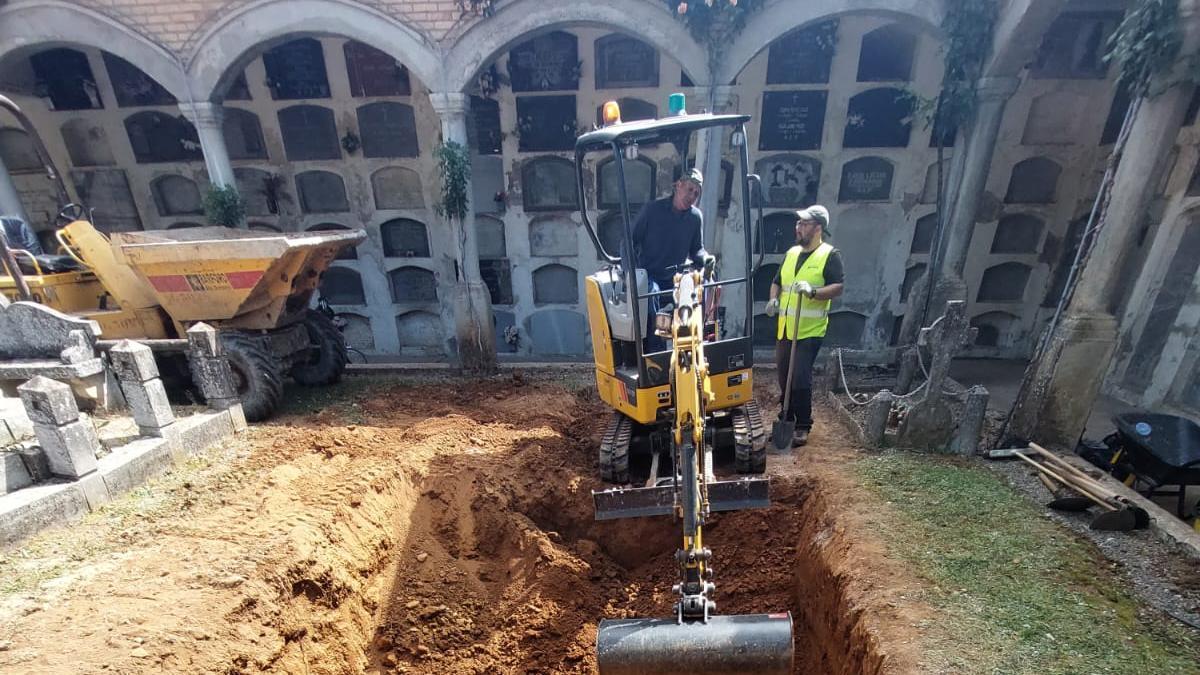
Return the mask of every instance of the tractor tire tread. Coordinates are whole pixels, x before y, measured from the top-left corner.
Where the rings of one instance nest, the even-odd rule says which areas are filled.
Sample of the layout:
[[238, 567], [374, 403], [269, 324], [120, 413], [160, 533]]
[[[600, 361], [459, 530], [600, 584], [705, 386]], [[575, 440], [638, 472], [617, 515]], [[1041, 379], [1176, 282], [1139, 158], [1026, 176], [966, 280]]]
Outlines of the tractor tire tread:
[[245, 385], [238, 391], [246, 421], [255, 422], [265, 420], [273, 414], [280, 404], [283, 394], [283, 374], [280, 365], [260, 341], [254, 337], [235, 333], [221, 333], [222, 348], [229, 360], [231, 367], [242, 380]]
[[754, 435], [754, 419], [757, 415], [757, 405], [746, 404], [732, 410], [735, 449], [734, 454], [736, 471], [740, 474], [761, 474], [765, 472], [766, 466], [766, 451], [765, 442], [758, 442]]
[[328, 317], [315, 311], [309, 309], [303, 321], [315, 348], [321, 353], [317, 363], [307, 363], [302, 360], [297, 362], [292, 366], [290, 374], [297, 383], [306, 386], [325, 386], [337, 383], [344, 373], [349, 358], [342, 334]]
[[599, 467], [602, 480], [610, 483], [625, 484], [629, 481], [630, 444], [632, 437], [633, 425], [632, 420], [619, 412], [613, 411], [611, 415], [607, 426], [601, 440], [599, 451]]

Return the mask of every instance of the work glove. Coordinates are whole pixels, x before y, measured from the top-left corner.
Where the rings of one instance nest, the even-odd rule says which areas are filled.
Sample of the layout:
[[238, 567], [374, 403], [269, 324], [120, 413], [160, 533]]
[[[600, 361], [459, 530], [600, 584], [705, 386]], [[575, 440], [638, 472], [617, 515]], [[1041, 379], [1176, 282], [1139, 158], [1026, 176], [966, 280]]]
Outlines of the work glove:
[[774, 317], [778, 314], [779, 308], [779, 301], [776, 297], [772, 299], [770, 299], [765, 308], [765, 312], [768, 317]]
[[813, 287], [809, 282], [801, 280], [794, 282], [791, 286], [792, 291], [803, 295], [807, 297], [811, 298], [813, 293]]

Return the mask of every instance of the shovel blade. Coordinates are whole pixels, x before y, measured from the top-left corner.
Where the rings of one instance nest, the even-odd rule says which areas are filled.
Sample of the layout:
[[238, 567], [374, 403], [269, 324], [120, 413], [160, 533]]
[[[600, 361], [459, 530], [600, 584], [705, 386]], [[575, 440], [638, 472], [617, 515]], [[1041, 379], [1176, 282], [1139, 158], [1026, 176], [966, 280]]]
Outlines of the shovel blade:
[[1131, 531], [1136, 529], [1136, 518], [1134, 513], [1127, 509], [1116, 510], [1100, 514], [1091, 523], [1091, 529], [1101, 531]]
[[789, 674], [793, 671], [794, 651], [790, 612], [775, 614], [714, 616], [706, 622], [678, 622], [674, 619], [636, 619], [604, 620], [600, 622], [597, 640], [597, 661], [600, 675], [680, 674], [703, 675], [751, 673], [777, 675]]
[[776, 452], [787, 452], [791, 450], [795, 429], [795, 420], [778, 420], [773, 425], [771, 435], [772, 446]]
[[1061, 497], [1048, 502], [1047, 507], [1058, 511], [1079, 512], [1088, 510], [1095, 503], [1091, 500], [1084, 497]]

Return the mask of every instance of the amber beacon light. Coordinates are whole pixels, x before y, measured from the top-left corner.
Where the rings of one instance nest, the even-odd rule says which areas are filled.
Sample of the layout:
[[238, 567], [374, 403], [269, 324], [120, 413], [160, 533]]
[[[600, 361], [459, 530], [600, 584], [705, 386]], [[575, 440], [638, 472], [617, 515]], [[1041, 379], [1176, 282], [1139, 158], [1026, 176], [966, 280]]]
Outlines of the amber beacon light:
[[609, 101], [604, 104], [602, 116], [604, 125], [607, 126], [621, 123], [620, 110], [618, 103], [615, 101]]

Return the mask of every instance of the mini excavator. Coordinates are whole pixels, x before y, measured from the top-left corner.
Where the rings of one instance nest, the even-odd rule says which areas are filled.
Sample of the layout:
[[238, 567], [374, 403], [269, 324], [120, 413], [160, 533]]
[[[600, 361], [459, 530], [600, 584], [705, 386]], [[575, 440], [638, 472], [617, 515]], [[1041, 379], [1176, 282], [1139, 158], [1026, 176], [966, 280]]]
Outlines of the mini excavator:
[[[579, 137], [576, 143], [577, 189], [586, 196], [584, 170], [589, 154], [611, 155], [619, 198], [619, 232], [598, 232], [589, 219], [586, 197], [580, 201], [582, 220], [606, 267], [586, 279], [587, 304], [599, 395], [613, 410], [598, 453], [601, 478], [618, 486], [593, 492], [597, 520], [672, 515], [682, 523], [682, 544], [675, 554], [679, 577], [672, 617], [601, 620], [596, 644], [600, 675], [628, 675], [648, 673], [791, 673], [794, 657], [791, 612], [745, 615], [717, 615], [712, 551], [704, 545], [703, 529], [712, 512], [769, 507], [769, 479], [757, 475], [716, 479], [713, 456], [732, 449], [738, 474], [761, 474], [765, 471], [767, 439], [752, 389], [752, 228], [745, 228], [745, 256], [739, 277], [719, 280], [715, 266], [683, 264], [675, 269], [673, 291], [650, 292], [645, 270], [637, 267], [627, 176], [640, 152], [673, 148], [678, 154], [676, 166], [685, 166], [692, 134], [721, 126], [732, 132], [730, 142], [740, 150], [742, 196], [761, 189], [757, 176], [749, 174], [745, 130], [749, 115], [686, 114], [682, 93], [671, 95], [668, 118], [622, 122], [616, 101], [602, 107], [603, 126]], [[742, 286], [746, 323], [728, 338], [719, 293], [726, 286]], [[648, 300], [654, 296], [667, 300], [652, 321], [656, 335], [671, 340], [668, 350], [645, 353], [643, 334], [649, 331]], [[649, 474], [643, 484], [631, 485], [633, 456], [649, 454]], [[742, 198], [743, 222], [751, 224], [749, 199]]]

